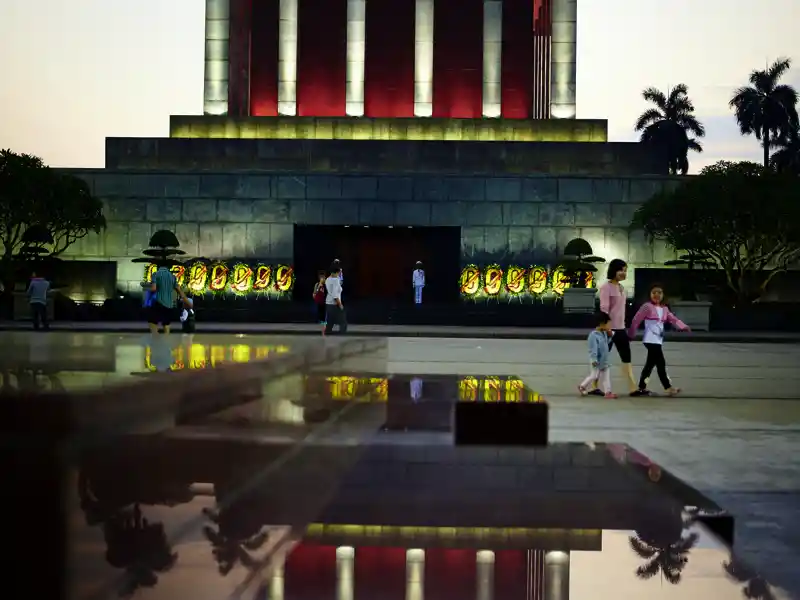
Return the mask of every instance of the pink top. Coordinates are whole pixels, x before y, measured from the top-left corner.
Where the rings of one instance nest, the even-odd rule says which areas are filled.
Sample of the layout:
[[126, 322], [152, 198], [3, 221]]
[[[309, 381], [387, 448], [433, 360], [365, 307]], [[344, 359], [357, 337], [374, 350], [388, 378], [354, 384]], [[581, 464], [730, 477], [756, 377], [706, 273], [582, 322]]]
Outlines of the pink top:
[[624, 289], [621, 284], [616, 285], [610, 282], [608, 282], [601, 286], [599, 291], [600, 303], [600, 310], [610, 316], [612, 329], [617, 330], [625, 330], [625, 312], [627, 297]]
[[[632, 320], [629, 332], [629, 337], [633, 339], [640, 325], [644, 322], [656, 322], [661, 325], [665, 322], [669, 323], [678, 330], [685, 331], [689, 329], [687, 325], [675, 316], [667, 307], [662, 305], [657, 306], [649, 302], [645, 302], [639, 309]], [[659, 309], [661, 309], [661, 313], [659, 315]]]

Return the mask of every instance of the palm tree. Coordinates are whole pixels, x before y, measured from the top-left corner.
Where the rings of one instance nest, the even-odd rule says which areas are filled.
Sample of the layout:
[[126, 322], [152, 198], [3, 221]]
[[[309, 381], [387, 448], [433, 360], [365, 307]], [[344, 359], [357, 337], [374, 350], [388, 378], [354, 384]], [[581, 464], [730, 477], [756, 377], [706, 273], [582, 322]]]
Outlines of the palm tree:
[[677, 585], [681, 580], [682, 572], [688, 561], [688, 553], [696, 544], [699, 538], [696, 533], [691, 533], [684, 538], [683, 533], [686, 527], [691, 524], [691, 519], [685, 519], [679, 510], [672, 509], [656, 522], [649, 523], [644, 527], [636, 531], [636, 535], [629, 538], [630, 546], [635, 553], [647, 562], [636, 570], [636, 576], [645, 580], [650, 579], [659, 574], [671, 584]]
[[662, 155], [664, 160], [668, 163], [670, 174], [685, 174], [688, 170], [688, 150], [702, 152], [702, 147], [697, 139], [705, 136], [705, 128], [694, 115], [694, 107], [688, 96], [688, 87], [684, 84], [679, 84], [665, 94], [656, 88], [650, 87], [643, 91], [643, 98], [656, 106], [641, 114], [635, 125], [635, 131], [641, 132], [640, 141], [655, 146]]
[[765, 70], [754, 70], [749, 77], [750, 85], [737, 89], [729, 103], [730, 107], [734, 109], [736, 118], [742, 135], [754, 134], [761, 143], [763, 148], [764, 167], [769, 167], [770, 147], [777, 141], [788, 138], [790, 134], [798, 125], [798, 113], [796, 107], [798, 100], [798, 93], [792, 86], [778, 83], [791, 66], [791, 59], [781, 57]]
[[800, 175], [800, 128], [797, 128], [792, 131], [783, 139], [772, 142], [771, 146], [778, 149], [772, 155], [770, 159], [770, 164], [776, 171]]
[[723, 567], [725, 572], [728, 577], [739, 583], [744, 584], [743, 591], [744, 597], [751, 600], [775, 600], [775, 597], [766, 581], [754, 571], [736, 558], [732, 556], [730, 560], [723, 562]]

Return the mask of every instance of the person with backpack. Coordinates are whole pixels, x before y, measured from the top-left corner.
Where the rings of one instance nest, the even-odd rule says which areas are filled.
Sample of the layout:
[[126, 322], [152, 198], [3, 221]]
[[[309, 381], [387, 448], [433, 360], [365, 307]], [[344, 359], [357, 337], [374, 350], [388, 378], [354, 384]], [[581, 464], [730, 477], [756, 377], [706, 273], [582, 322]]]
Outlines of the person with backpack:
[[327, 293], [325, 284], [326, 276], [325, 271], [318, 271], [318, 281], [314, 287], [313, 298], [316, 308], [317, 319], [322, 328], [322, 335], [325, 335], [325, 330], [327, 322], [326, 313], [326, 295]]

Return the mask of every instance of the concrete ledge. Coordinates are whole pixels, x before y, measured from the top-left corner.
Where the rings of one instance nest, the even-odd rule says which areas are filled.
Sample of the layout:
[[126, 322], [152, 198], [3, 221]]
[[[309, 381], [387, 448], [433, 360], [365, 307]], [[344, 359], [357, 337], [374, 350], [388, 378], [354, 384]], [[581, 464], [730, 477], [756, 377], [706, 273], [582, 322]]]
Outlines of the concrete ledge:
[[[348, 340], [352, 337], [368, 338], [407, 337], [434, 338], [558, 340], [585, 340], [589, 332], [583, 329], [554, 328], [439, 326], [389, 325], [368, 325], [350, 324], [348, 330]], [[670, 343], [696, 342], [717, 343], [781, 343], [800, 344], [800, 332], [742, 331], [713, 331], [687, 333], [671, 332], [666, 335]], [[320, 335], [319, 327], [314, 324], [276, 323], [220, 323], [204, 322], [198, 324], [198, 333], [232, 333], [274, 335]], [[136, 322], [57, 322], [52, 325], [51, 333], [41, 335], [51, 335], [56, 332], [102, 332], [117, 333], [146, 332], [143, 324]], [[18, 331], [31, 329], [29, 324], [4, 321], [0, 323], [0, 331]]]

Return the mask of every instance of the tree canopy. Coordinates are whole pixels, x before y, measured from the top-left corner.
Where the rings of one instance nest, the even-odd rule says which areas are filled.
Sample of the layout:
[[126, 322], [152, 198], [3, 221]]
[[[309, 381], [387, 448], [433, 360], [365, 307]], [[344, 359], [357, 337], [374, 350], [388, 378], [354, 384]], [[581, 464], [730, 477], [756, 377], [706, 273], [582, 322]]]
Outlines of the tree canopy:
[[700, 174], [687, 180], [675, 189], [658, 193], [636, 210], [631, 224], [632, 228], [643, 230], [649, 239], [662, 241], [677, 250], [710, 257], [716, 265], [725, 272], [728, 285], [740, 302], [751, 302], [761, 297], [770, 281], [776, 274], [786, 270], [800, 261], [800, 181], [795, 177], [774, 172], [754, 163], [721, 161], [702, 170]]
[[58, 256], [78, 240], [92, 232], [99, 233], [106, 226], [102, 202], [93, 196], [85, 181], [72, 175], [58, 172], [46, 166], [40, 158], [25, 154], [19, 154], [3, 149], [0, 153], [0, 242], [3, 246], [0, 262], [4, 271], [26, 246], [26, 232], [33, 227], [38, 232], [36, 237], [41, 239], [43, 231], [49, 234], [47, 240], [51, 256]]

